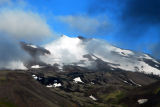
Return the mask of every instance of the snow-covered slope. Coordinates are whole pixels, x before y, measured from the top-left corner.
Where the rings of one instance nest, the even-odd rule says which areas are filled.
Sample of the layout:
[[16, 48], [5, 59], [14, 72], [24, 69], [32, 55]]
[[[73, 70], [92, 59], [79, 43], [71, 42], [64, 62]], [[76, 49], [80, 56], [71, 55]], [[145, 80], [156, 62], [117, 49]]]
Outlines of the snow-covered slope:
[[47, 63], [52, 65], [56, 63], [60, 65], [60, 67], [63, 67], [63, 65], [75, 65], [88, 68], [95, 69], [100, 65], [104, 67], [106, 67], [112, 70], [116, 69], [120, 69], [130, 71], [136, 71], [149, 73], [160, 74], [160, 64], [158, 61], [146, 54], [133, 52], [133, 51], [121, 49], [111, 45], [106, 42], [102, 40], [94, 39], [83, 39], [76, 37], [70, 37], [63, 35], [62, 37], [44, 46], [44, 48], [45, 48], [51, 52], [52, 53], [44, 56], [41, 56], [41, 60]]

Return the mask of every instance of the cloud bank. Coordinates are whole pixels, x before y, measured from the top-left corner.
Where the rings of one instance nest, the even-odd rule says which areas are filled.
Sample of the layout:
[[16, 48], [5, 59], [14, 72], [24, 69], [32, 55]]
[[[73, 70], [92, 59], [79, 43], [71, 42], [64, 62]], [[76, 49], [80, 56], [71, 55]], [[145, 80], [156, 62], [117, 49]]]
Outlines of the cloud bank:
[[24, 52], [21, 48], [19, 44], [20, 41], [28, 41], [34, 43], [41, 42], [52, 35], [52, 32], [49, 26], [45, 20], [40, 17], [41, 16], [36, 13], [23, 11], [24, 10], [14, 10], [4, 9], [0, 11], [0, 69], [6, 68], [7, 69], [25, 69], [24, 65], [23, 67], [23, 62], [29, 58], [30, 58], [27, 53]]
[[0, 11], [0, 32], [4, 34], [9, 35], [15, 38], [15, 39], [24, 40], [36, 41], [38, 37], [38, 41], [41, 40], [42, 40], [52, 35], [52, 33], [46, 21], [42, 19], [39, 15], [35, 13], [22, 11], [18, 10], [5, 10], [7, 9]]

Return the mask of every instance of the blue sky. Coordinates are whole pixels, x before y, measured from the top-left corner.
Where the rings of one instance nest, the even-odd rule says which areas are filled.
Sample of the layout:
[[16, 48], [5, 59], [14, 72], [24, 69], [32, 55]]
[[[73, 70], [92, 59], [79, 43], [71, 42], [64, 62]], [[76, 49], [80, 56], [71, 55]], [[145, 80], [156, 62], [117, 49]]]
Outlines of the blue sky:
[[[0, 2], [2, 8], [15, 9], [30, 12], [36, 14], [46, 21], [47, 25], [52, 32], [55, 32], [52, 34], [59, 35], [64, 34], [73, 37], [80, 35], [89, 38], [95, 38], [104, 39], [108, 42], [122, 48], [149, 53], [156, 57], [160, 57], [159, 52], [159, 43], [160, 45], [159, 31], [160, 15], [158, 14], [160, 10], [160, 2], [157, 0], [140, 0], [142, 1], [136, 0], [123, 0], [123, 2], [118, 0], [1, 0], [4, 2]], [[51, 41], [55, 37], [51, 37], [46, 41]]]
[[[90, 3], [90, 1], [86, 0], [81, 0], [77, 1], [73, 0], [28, 0], [27, 2], [25, 1], [29, 6], [24, 9], [32, 11], [37, 12], [42, 15], [46, 18], [48, 23], [52, 29], [53, 29], [57, 32], [61, 34], [65, 34], [69, 36], [75, 36], [73, 37], [80, 35], [87, 37], [92, 37], [109, 40], [109, 42], [115, 41], [112, 36], [108, 36], [108, 32], [107, 34], [95, 35], [96, 34], [91, 35], [87, 35], [87, 33], [83, 33], [77, 30], [72, 30], [64, 23], [59, 20], [55, 20], [58, 19], [54, 17], [61, 16], [82, 16], [92, 18], [103, 17], [107, 17], [106, 20], [107, 21], [113, 21], [113, 25], [114, 23], [115, 25], [116, 19], [112, 20], [111, 19], [115, 18], [113, 13], [109, 11], [108, 14], [109, 15], [104, 14], [96, 15], [88, 15], [88, 13], [87, 9]], [[101, 18], [100, 20], [105, 20], [105, 18]], [[92, 1], [94, 0], [90, 0]], [[85, 23], [84, 24], [85, 26]]]

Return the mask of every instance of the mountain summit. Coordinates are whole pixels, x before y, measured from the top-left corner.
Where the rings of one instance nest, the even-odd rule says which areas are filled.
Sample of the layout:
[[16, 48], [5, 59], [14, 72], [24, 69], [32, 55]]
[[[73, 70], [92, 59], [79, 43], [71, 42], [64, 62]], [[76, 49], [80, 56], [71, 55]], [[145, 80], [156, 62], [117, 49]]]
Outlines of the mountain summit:
[[122, 49], [114, 46], [102, 40], [91, 38], [93, 39], [88, 39], [80, 37], [69, 37], [65, 35], [64, 35], [59, 38], [48, 44], [43, 46], [46, 50], [48, 50], [50, 54], [45, 54], [40, 56], [41, 61], [42, 61], [47, 64], [51, 65], [58, 64], [61, 70], [65, 64], [66, 65], [71, 65], [83, 67], [94, 70], [98, 70], [96, 69], [102, 70], [109, 69], [115, 71], [113, 70], [119, 69], [127, 71], [135, 71], [148, 73], [152, 73], [158, 75], [160, 74], [160, 62], [149, 55], [148, 54], [140, 53], [129, 50]]

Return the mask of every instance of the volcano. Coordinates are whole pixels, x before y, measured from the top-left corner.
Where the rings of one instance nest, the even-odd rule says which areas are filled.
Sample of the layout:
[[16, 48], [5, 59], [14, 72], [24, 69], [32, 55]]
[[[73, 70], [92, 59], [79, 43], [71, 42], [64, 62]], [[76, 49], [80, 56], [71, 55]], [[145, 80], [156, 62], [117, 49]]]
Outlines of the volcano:
[[70, 37], [63, 35], [58, 39], [48, 44], [41, 47], [39, 47], [32, 45], [27, 44], [23, 44], [23, 48], [33, 57], [32, 60], [33, 58], [35, 62], [34, 64], [36, 65], [41, 62], [51, 66], [57, 64], [59, 68], [59, 70], [63, 70], [63, 66], [68, 65], [72, 65], [87, 68], [87, 69], [103, 71], [108, 70], [112, 70], [114, 71], [118, 69], [126, 71], [139, 72], [141, 72], [159, 75], [160, 73], [160, 64], [159, 60], [156, 59], [147, 54], [133, 51], [119, 48], [112, 45], [102, 40], [91, 38], [93, 39], [89, 39], [82, 37]]
[[3, 68], [0, 72], [0, 107], [156, 107], [160, 106], [159, 104], [160, 92], [160, 76], [159, 78], [160, 70], [160, 62], [156, 59], [147, 54], [119, 48], [112, 45], [102, 40], [92, 38], [88, 39], [80, 36], [78, 37], [69, 37], [64, 35], [50, 43], [45, 45], [39, 46], [33, 44], [21, 42], [20, 44], [21, 48], [31, 57], [26, 61], [22, 64], [28, 69], [3, 70]]

